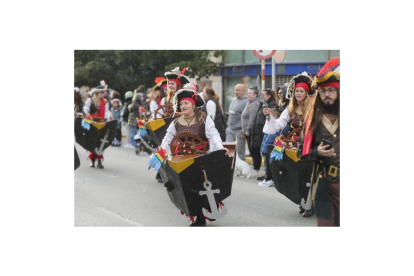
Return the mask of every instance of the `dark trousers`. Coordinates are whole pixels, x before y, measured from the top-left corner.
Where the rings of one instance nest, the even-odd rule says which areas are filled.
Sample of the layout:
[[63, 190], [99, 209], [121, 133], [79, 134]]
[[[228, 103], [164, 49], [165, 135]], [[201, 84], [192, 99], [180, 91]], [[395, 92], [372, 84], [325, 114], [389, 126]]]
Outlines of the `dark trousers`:
[[339, 179], [333, 179], [331, 183], [328, 186], [328, 192], [330, 204], [330, 209], [331, 215], [329, 219], [319, 218], [317, 218], [317, 225], [320, 226], [340, 226], [340, 183]]
[[250, 152], [250, 154], [253, 160], [253, 166], [254, 170], [260, 170], [261, 162], [262, 161], [260, 149], [260, 145], [257, 147], [250, 147], [251, 141], [252, 138], [249, 136], [247, 136], [248, 147]]
[[272, 180], [272, 176], [270, 170], [270, 169], [267, 158], [266, 153], [263, 154], [263, 155], [265, 166], [265, 178], [263, 179], [267, 180], [265, 181]]
[[123, 140], [122, 139], [122, 133], [121, 129], [117, 129], [116, 131], [115, 138], [119, 141]]

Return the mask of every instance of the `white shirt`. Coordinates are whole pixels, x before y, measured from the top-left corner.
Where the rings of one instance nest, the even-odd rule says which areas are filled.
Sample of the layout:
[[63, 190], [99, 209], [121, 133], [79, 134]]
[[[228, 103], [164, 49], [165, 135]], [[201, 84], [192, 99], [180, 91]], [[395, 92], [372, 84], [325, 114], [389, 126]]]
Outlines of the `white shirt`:
[[285, 128], [285, 127], [290, 121], [289, 110], [286, 108], [282, 113], [278, 119], [274, 119], [273, 116], [270, 116], [270, 121], [272, 125], [272, 131], [276, 131], [273, 134], [280, 130]]
[[150, 103], [151, 118], [154, 118], [156, 109], [158, 108], [157, 99], [156, 100], [152, 100]]
[[211, 117], [214, 122], [216, 111], [216, 104], [211, 100], [207, 102], [206, 107], [207, 114], [211, 116]]
[[[85, 114], [89, 114], [90, 112], [90, 108], [92, 100], [93, 99], [89, 98], [85, 101], [85, 104], [83, 108], [83, 110]], [[110, 120], [109, 107], [108, 101], [107, 103], [106, 101], [105, 108], [105, 113], [104, 118], [108, 119], [106, 120], [108, 121]]]
[[[206, 118], [205, 125], [205, 134], [207, 138], [209, 141], [209, 147], [210, 145], [209, 152], [211, 152], [216, 151], [222, 149], [223, 147], [222, 141], [219, 133], [215, 127], [215, 125], [211, 117], [207, 116]], [[162, 148], [166, 150], [168, 153], [171, 158], [171, 153], [169, 144], [170, 144], [175, 135], [177, 135], [176, 129], [175, 126], [175, 121], [172, 121], [170, 125], [167, 130], [166, 134], [161, 144]], [[202, 118], [199, 119], [202, 120]]]

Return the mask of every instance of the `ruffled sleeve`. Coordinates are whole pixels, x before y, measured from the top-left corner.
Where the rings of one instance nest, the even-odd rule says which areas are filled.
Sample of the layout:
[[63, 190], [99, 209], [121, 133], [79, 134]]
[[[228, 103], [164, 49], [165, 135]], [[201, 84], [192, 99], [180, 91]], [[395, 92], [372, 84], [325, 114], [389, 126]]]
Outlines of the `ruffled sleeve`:
[[166, 134], [163, 139], [161, 143], [162, 148], [166, 150], [167, 151], [169, 156], [171, 156], [170, 146], [169, 145], [176, 134], [177, 134], [175, 126], [175, 120], [173, 120], [170, 124], [167, 130]]
[[214, 121], [212, 120], [210, 116], [205, 116], [207, 117], [205, 123], [205, 134], [209, 141], [210, 148], [210, 152], [216, 151], [222, 149], [223, 147], [222, 141], [219, 133], [215, 127]]

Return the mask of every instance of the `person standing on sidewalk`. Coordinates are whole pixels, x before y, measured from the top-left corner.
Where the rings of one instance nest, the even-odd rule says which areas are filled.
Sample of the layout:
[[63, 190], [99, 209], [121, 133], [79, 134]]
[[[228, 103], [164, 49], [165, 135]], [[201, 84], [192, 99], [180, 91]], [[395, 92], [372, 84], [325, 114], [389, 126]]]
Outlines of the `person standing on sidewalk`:
[[117, 130], [115, 136], [115, 138], [112, 144], [112, 146], [119, 146], [121, 145], [122, 137], [122, 130], [121, 132], [122, 124], [121, 126], [122, 120], [121, 114], [122, 110], [122, 105], [121, 101], [117, 98], [113, 98], [112, 101], [112, 110], [111, 108], [112, 115], [115, 120], [117, 120]]
[[220, 102], [219, 96], [215, 93], [214, 89], [210, 87], [205, 87], [203, 92], [203, 97], [206, 103], [203, 107], [202, 111], [211, 117], [215, 124], [216, 129], [219, 131], [222, 141], [225, 141], [225, 135], [226, 137], [225, 130], [225, 121], [224, 121], [222, 109], [219, 102]]
[[261, 164], [261, 160], [260, 147], [262, 139], [262, 131], [256, 135], [253, 135], [255, 124], [256, 123], [260, 124], [260, 129], [263, 129], [264, 122], [256, 122], [256, 120], [260, 105], [260, 99], [258, 95], [259, 91], [258, 91], [257, 87], [250, 87], [248, 90], [247, 97], [248, 101], [249, 101], [241, 115], [242, 138], [247, 139], [248, 147], [253, 160], [253, 172], [250, 178], [257, 178], [259, 174]]
[[132, 145], [131, 136], [131, 132], [129, 124], [128, 125], [129, 113], [128, 106], [132, 103], [133, 93], [132, 91], [129, 91], [125, 93], [125, 106], [124, 104], [123, 110], [121, 114], [126, 133], [126, 141], [127, 141], [126, 145], [123, 146], [126, 148], [134, 148]]
[[236, 141], [236, 135], [237, 137], [237, 154], [240, 159], [244, 161], [245, 159], [245, 143], [246, 139], [242, 137], [242, 132], [241, 117], [242, 113], [246, 106], [248, 102], [247, 98], [245, 95], [245, 86], [242, 84], [237, 84], [235, 87], [235, 96], [232, 100], [230, 104], [229, 111], [228, 125], [226, 129], [226, 142], [232, 142]]
[[312, 86], [317, 89], [317, 94], [304, 130], [303, 144], [299, 146], [299, 155], [301, 159], [315, 162], [314, 169], [311, 181], [312, 185], [312, 201], [314, 205], [318, 226], [340, 226], [340, 58], [334, 58], [326, 63], [315, 77]]

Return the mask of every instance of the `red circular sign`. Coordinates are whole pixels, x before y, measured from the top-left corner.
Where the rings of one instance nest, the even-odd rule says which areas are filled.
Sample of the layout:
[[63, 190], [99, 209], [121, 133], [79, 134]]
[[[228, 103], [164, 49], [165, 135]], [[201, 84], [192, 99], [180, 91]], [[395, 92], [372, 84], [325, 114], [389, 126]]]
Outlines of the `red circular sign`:
[[261, 59], [267, 59], [272, 57], [276, 52], [276, 50], [252, 50], [253, 54], [257, 57]]

